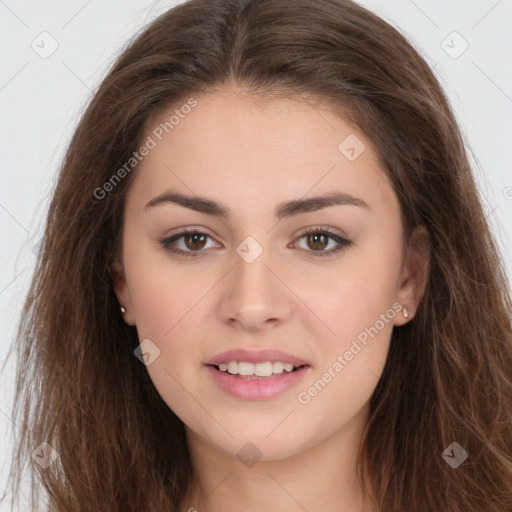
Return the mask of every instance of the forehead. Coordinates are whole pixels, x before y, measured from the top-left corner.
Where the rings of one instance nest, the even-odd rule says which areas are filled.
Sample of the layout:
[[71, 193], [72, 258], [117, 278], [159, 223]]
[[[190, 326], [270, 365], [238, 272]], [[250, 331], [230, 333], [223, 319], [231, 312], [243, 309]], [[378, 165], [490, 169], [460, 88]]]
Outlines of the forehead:
[[300, 97], [258, 101], [246, 93], [227, 88], [211, 94], [195, 97], [197, 103], [194, 108], [180, 109], [180, 103], [162, 112], [149, 123], [144, 139], [151, 138], [155, 144], [137, 168], [131, 195], [142, 195], [148, 200], [170, 188], [179, 188], [186, 193], [222, 198], [228, 203], [231, 197], [234, 204], [242, 199], [246, 201], [278, 203], [287, 198], [294, 199], [310, 194], [315, 195], [335, 190], [365, 197], [368, 203], [387, 203], [394, 200], [394, 193], [384, 174], [370, 140], [355, 127], [329, 110], [326, 105], [320, 106]]

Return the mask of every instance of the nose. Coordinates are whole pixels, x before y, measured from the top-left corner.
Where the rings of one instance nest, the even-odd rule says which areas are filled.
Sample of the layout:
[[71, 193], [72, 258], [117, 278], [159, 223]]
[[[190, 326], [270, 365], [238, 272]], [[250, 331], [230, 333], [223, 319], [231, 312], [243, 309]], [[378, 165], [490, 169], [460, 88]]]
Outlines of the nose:
[[222, 294], [218, 311], [222, 320], [234, 327], [254, 332], [283, 323], [291, 314], [290, 292], [283, 279], [276, 270], [268, 251], [264, 250], [254, 261], [246, 260], [237, 253], [233, 254], [233, 267], [222, 284]]

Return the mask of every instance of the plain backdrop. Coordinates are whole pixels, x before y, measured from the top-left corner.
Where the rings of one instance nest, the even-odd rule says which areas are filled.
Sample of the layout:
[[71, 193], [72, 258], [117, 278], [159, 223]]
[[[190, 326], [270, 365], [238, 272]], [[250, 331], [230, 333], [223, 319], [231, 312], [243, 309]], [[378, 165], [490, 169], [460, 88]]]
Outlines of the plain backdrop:
[[[51, 190], [67, 144], [80, 115], [111, 63], [128, 41], [153, 19], [180, 1], [116, 0], [105, 2], [90, 0], [44, 1], [0, 0], [0, 180], [0, 276], [1, 364], [11, 349], [23, 299], [35, 264], [35, 255]], [[496, 235], [511, 280], [512, 187], [511, 152], [512, 77], [510, 60], [512, 9], [512, 0], [392, 0], [360, 0], [359, 2], [399, 29], [424, 57], [434, 70], [453, 106], [469, 147], [476, 158], [475, 175], [483, 196], [488, 218]], [[11, 433], [17, 428], [10, 416], [14, 385], [13, 357], [0, 378], [0, 490], [4, 488], [11, 455]], [[9, 510], [5, 501], [0, 507], [1, 512]]]

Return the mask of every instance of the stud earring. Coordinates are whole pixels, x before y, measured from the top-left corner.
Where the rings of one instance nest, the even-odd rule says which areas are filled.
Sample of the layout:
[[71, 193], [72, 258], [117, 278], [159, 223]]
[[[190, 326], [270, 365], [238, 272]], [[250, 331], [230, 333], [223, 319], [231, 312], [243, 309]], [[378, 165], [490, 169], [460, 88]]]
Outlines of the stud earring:
[[121, 306], [120, 305], [120, 310], [123, 315], [127, 312], [126, 311], [125, 307]]
[[403, 310], [403, 316], [406, 318], [410, 317], [409, 316], [408, 310], [404, 307]]

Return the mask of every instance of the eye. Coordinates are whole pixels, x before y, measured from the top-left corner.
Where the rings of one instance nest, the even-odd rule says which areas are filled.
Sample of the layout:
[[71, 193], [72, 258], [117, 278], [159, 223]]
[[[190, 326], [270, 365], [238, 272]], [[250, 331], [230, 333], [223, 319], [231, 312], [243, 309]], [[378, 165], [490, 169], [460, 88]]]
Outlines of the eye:
[[[168, 251], [175, 254], [190, 257], [194, 257], [198, 255], [193, 253], [203, 252], [201, 250], [205, 247], [205, 243], [208, 238], [212, 238], [206, 233], [202, 232], [195, 228], [190, 229], [186, 229], [161, 241], [162, 246]], [[185, 245], [185, 249], [177, 248], [179, 249], [174, 248], [173, 245], [182, 238]]]
[[[334, 233], [323, 227], [308, 229], [308, 230], [300, 236], [299, 240], [306, 239], [306, 243], [314, 250], [310, 251], [306, 250], [306, 257], [323, 257], [332, 255], [346, 248], [352, 244], [351, 241]], [[329, 240], [334, 242], [334, 247], [327, 251], [323, 249], [329, 246]]]
[[[313, 250], [303, 249], [307, 257], [319, 257], [330, 256], [351, 245], [351, 241], [334, 233], [323, 227], [317, 227], [308, 230], [301, 235], [298, 240], [306, 239], [306, 242]], [[196, 228], [188, 228], [161, 241], [161, 244], [167, 251], [180, 256], [191, 257], [198, 257], [203, 251], [209, 238], [213, 240], [211, 236], [203, 232]], [[334, 242], [334, 247], [327, 251], [325, 249], [329, 244], [329, 240]], [[182, 239], [184, 246], [176, 248], [177, 242]]]

